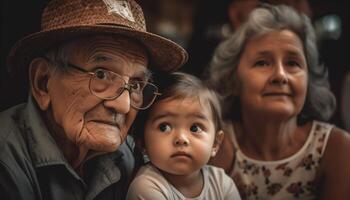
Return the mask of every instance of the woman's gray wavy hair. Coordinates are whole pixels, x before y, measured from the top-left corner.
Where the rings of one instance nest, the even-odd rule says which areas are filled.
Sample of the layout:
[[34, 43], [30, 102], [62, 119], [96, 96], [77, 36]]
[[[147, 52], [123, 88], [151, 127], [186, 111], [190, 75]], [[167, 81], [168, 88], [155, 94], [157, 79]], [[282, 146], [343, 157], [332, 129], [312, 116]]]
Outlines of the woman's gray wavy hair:
[[209, 67], [209, 81], [221, 96], [224, 109], [224, 118], [236, 121], [240, 120], [240, 115], [241, 109], [238, 97], [233, 94], [233, 89], [237, 80], [235, 76], [236, 69], [242, 53], [248, 40], [254, 36], [261, 35], [277, 30], [287, 29], [292, 31], [297, 34], [302, 41], [307, 62], [308, 68], [308, 87], [306, 99], [304, 106], [301, 112], [298, 116], [298, 124], [314, 119], [324, 121], [329, 119], [335, 110], [336, 104], [335, 98], [329, 88], [328, 76], [328, 72], [325, 66], [319, 63], [319, 58], [315, 33], [309, 18], [305, 15], [296, 11], [290, 7], [283, 5], [275, 6], [264, 4], [252, 12], [246, 23], [236, 30], [233, 35], [221, 43], [215, 51]]

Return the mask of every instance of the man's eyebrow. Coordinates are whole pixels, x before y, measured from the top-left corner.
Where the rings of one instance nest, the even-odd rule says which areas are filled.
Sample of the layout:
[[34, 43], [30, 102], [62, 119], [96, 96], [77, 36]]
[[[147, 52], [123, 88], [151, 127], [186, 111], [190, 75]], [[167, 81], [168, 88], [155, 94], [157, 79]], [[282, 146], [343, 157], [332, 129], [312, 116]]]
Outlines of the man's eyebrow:
[[[89, 62], [97, 64], [98, 63], [104, 62], [108, 62], [115, 61], [113, 58], [105, 55], [100, 54], [96, 54], [92, 56], [91, 56], [89, 60]], [[140, 70], [136, 72], [133, 76], [135, 77], [139, 76], [143, 76], [146, 81], [152, 77], [152, 73], [151, 70], [148, 69], [146, 65], [145, 68], [145, 69]]]
[[144, 72], [143, 70], [144, 74], [144, 76], [146, 80], [150, 80], [153, 81], [151, 80], [153, 75], [151, 71], [151, 69], [150, 71], [147, 67]]

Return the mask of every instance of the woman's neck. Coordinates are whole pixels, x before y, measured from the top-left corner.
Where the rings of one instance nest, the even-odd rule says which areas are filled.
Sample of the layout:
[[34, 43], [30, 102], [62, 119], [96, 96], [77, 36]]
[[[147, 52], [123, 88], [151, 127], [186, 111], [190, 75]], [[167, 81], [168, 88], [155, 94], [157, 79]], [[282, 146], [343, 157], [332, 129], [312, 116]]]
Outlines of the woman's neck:
[[[290, 118], [288, 119], [268, 117], [263, 117], [255, 115], [253, 116], [244, 115], [241, 122], [234, 125], [237, 139], [240, 147], [244, 153], [250, 157], [260, 160], [279, 160], [290, 156], [297, 152], [303, 145], [308, 135], [308, 131], [303, 129], [307, 127], [298, 127], [296, 117]], [[297, 133], [303, 133], [298, 135]]]
[[201, 171], [202, 170], [199, 170], [188, 175], [177, 175], [171, 174], [161, 170], [162, 174], [166, 179], [169, 183], [170, 183], [186, 197], [191, 198], [196, 197], [200, 195], [203, 189], [204, 185], [204, 177]]

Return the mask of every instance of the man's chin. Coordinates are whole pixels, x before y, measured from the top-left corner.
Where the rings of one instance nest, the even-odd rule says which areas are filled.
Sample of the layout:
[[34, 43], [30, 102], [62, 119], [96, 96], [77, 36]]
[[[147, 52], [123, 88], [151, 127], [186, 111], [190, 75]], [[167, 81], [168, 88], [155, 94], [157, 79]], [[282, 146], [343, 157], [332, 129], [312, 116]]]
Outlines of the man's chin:
[[100, 132], [100, 134], [93, 136], [95, 137], [90, 137], [88, 136], [84, 138], [84, 139], [77, 143], [80, 146], [84, 146], [82, 147], [87, 148], [88, 151], [103, 152], [107, 153], [110, 152], [116, 151], [122, 143], [121, 139], [119, 135], [120, 134], [112, 133], [107, 134], [109, 133], [101, 134]]
[[83, 130], [81, 137], [84, 141], [85, 145], [86, 146], [91, 150], [101, 152], [111, 152], [116, 151], [123, 141], [120, 135], [120, 129], [116, 126], [107, 125], [102, 123], [88, 123]]
[[97, 152], [100, 153], [106, 153], [113, 152], [117, 150], [121, 144], [120, 142], [116, 143], [90, 143], [86, 145], [85, 146], [91, 151]]

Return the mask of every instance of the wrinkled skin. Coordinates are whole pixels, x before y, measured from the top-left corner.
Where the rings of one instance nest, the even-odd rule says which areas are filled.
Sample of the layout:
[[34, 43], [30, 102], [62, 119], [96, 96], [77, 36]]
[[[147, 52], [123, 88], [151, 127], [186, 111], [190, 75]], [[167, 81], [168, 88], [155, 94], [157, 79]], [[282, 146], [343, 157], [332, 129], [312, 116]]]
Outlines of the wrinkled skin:
[[[118, 98], [110, 100], [104, 100], [97, 97], [90, 92], [89, 88], [90, 74], [83, 73], [75, 69], [69, 68], [66, 70], [54, 69], [51, 65], [48, 72], [38, 70], [35, 77], [39, 77], [37, 82], [40, 82], [40, 75], [48, 77], [45, 86], [47, 89], [39, 92], [39, 95], [34, 92], [33, 93], [41, 109], [45, 111], [50, 131], [63, 151], [68, 160], [83, 160], [88, 151], [92, 151], [102, 153], [115, 151], [125, 139], [128, 131], [137, 113], [137, 111], [130, 106], [129, 92], [125, 90]], [[74, 41], [68, 44], [69, 53], [68, 58], [69, 63], [73, 64], [87, 71], [92, 71], [101, 68], [112, 71], [121, 75], [127, 83], [131, 79], [145, 79], [147, 70], [148, 59], [145, 49], [137, 43], [131, 40], [124, 38], [115, 38], [103, 36], [95, 36]], [[31, 65], [45, 66], [50, 64], [41, 59]], [[71, 157], [76, 157], [77, 153], [79, 158], [68, 158]]]

